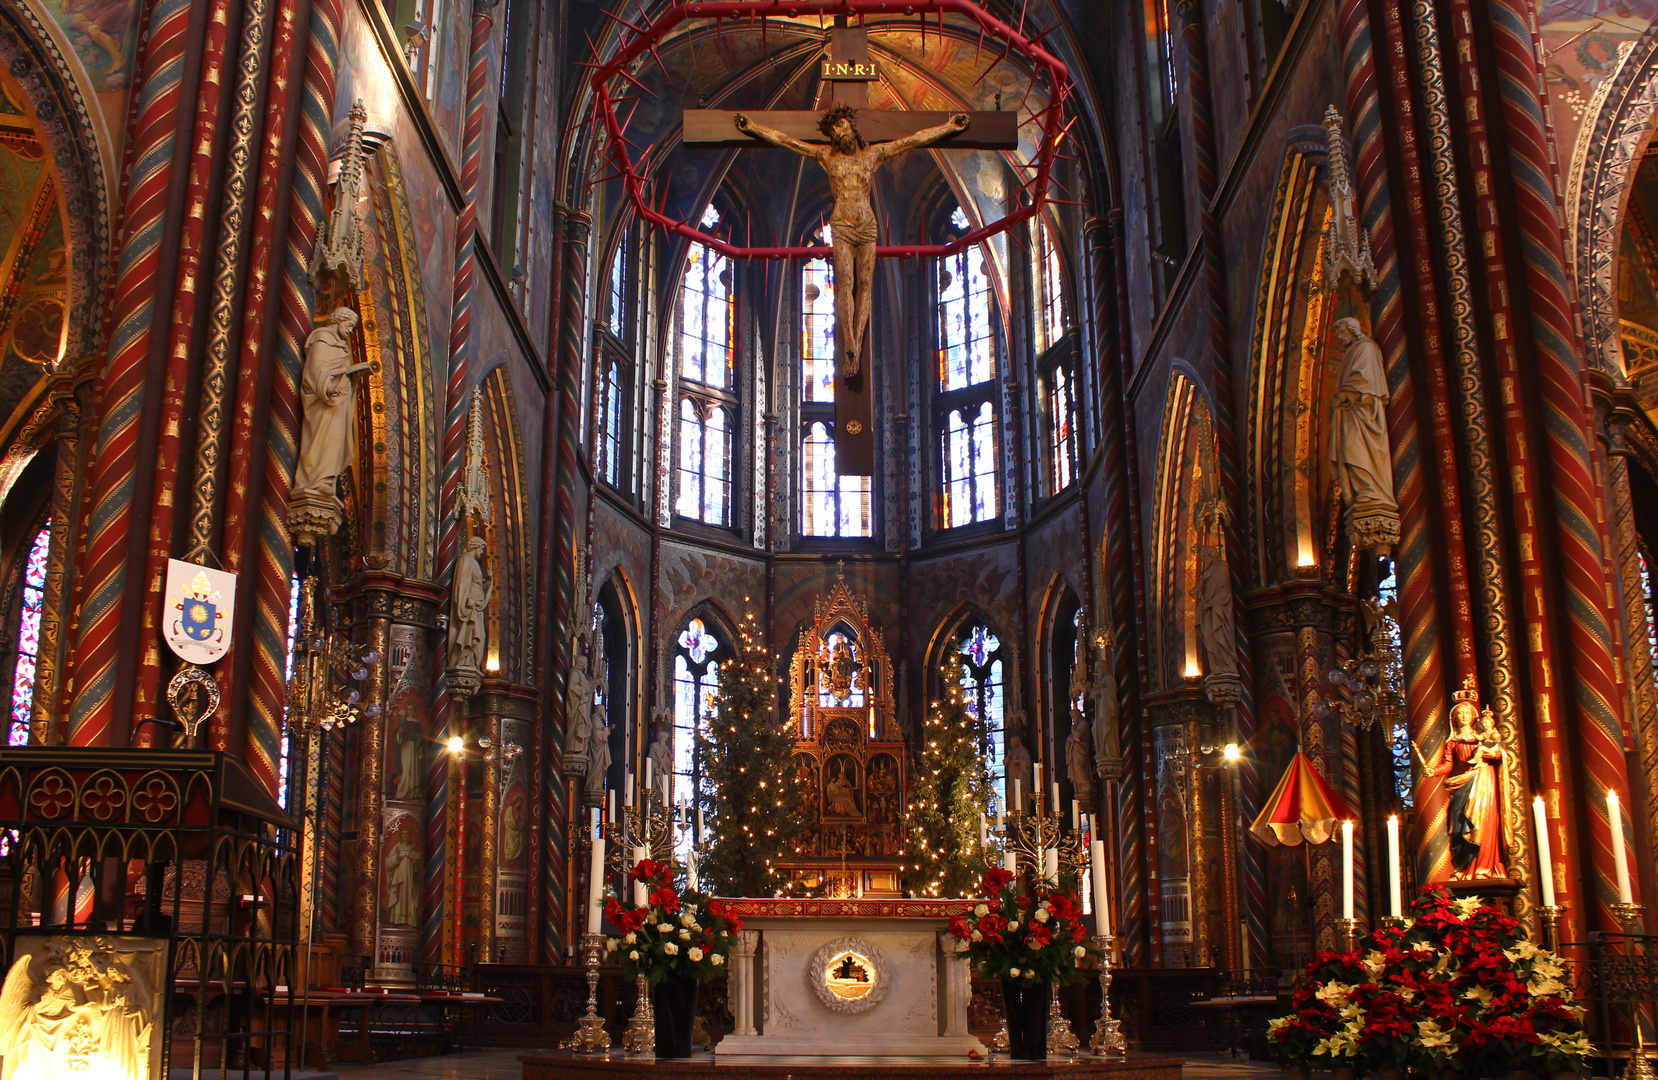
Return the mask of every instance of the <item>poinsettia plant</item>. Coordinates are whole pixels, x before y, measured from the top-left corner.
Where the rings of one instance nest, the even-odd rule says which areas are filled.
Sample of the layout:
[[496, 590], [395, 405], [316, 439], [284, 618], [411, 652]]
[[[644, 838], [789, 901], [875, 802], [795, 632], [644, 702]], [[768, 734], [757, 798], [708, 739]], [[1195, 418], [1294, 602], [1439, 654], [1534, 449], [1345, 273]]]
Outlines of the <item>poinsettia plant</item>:
[[646, 859], [636, 862], [629, 872], [630, 880], [643, 884], [647, 890], [647, 905], [623, 904], [613, 896], [606, 904], [606, 919], [621, 932], [607, 941], [607, 950], [619, 957], [625, 977], [631, 980], [643, 974], [652, 986], [667, 978], [708, 982], [722, 970], [744, 924], [741, 919], [727, 911], [721, 901], [692, 890], [675, 888], [673, 865]]
[[1592, 1050], [1582, 1025], [1583, 1009], [1575, 1000], [1564, 960], [1529, 941], [1522, 923], [1476, 897], [1456, 898], [1443, 888], [1429, 888], [1412, 904], [1411, 921], [1402, 927], [1382, 927], [1365, 936], [1354, 951], [1320, 953], [1313, 961], [1287, 1015], [1271, 1021], [1267, 1039], [1274, 1060], [1288, 1068], [1321, 1069], [1344, 1067], [1365, 1071], [1408, 1070], [1436, 1073], [1455, 1067], [1475, 1075], [1505, 1075], [1514, 1071], [1587, 1073]]
[[1103, 955], [1087, 941], [1088, 934], [1075, 890], [1038, 882], [1026, 890], [1016, 875], [998, 866], [987, 871], [980, 882], [984, 898], [969, 913], [953, 916], [948, 927], [953, 936], [967, 944], [961, 955], [984, 977], [1067, 983], [1083, 980], [1076, 966], [1086, 957]]

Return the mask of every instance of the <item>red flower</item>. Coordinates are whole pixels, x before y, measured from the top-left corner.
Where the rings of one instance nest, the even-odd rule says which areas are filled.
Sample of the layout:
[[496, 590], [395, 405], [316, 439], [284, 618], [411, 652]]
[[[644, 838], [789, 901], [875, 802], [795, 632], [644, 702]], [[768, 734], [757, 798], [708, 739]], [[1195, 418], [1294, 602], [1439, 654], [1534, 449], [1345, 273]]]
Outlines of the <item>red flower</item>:
[[1032, 923], [1029, 929], [1029, 939], [1033, 948], [1042, 948], [1051, 944], [1053, 940], [1053, 933], [1049, 927], [1041, 923]]
[[678, 893], [670, 886], [664, 885], [650, 893], [649, 897], [651, 904], [662, 907], [668, 914], [677, 913], [680, 908], [680, 899]]
[[605, 916], [612, 924], [621, 925], [622, 919], [622, 910], [619, 902], [616, 897], [612, 897], [607, 900], [605, 911]]
[[666, 864], [659, 864], [647, 858], [637, 862], [629, 873], [629, 878], [642, 883], [649, 883], [659, 878], [666, 876], [670, 871]]
[[1028, 910], [1031, 905], [1031, 899], [1027, 896], [1020, 896], [1015, 899], [1016, 906], [1021, 910]]
[[706, 907], [708, 914], [714, 918], [722, 920], [725, 916], [724, 906], [721, 900], [715, 899], [709, 901]]
[[734, 915], [726, 916], [728, 933], [734, 936], [742, 932], [744, 924], [742, 919]]
[[951, 934], [959, 940], [968, 940], [971, 936], [971, 931], [960, 913], [950, 917], [948, 928]]
[[1003, 888], [1015, 879], [1016, 874], [1001, 867], [993, 867], [984, 874], [981, 884], [986, 897], [993, 898], [999, 896]]
[[1075, 943], [1080, 943], [1084, 940], [1086, 933], [1084, 926], [1079, 922], [1072, 922], [1070, 931], [1072, 939]]

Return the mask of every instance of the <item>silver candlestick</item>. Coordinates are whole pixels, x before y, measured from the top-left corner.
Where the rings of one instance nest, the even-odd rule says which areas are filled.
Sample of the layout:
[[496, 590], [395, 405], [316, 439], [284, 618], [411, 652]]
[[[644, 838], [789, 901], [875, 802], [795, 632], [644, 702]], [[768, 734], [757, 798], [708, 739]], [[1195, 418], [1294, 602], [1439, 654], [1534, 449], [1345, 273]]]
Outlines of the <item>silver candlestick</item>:
[[610, 1048], [610, 1037], [604, 1029], [604, 1018], [597, 1013], [596, 997], [599, 980], [599, 966], [606, 949], [606, 940], [603, 934], [585, 934], [581, 939], [581, 950], [589, 991], [586, 1014], [578, 1020], [578, 1030], [560, 1048], [586, 1053], [605, 1052]]
[[1047, 1044], [1047, 1051], [1051, 1054], [1065, 1053], [1075, 1060], [1080, 1050], [1080, 1041], [1073, 1032], [1068, 1019], [1064, 1016], [1059, 995], [1060, 988], [1057, 981], [1053, 984], [1050, 1003]]
[[1127, 1046], [1118, 1021], [1111, 1015], [1109, 995], [1112, 978], [1111, 962], [1113, 935], [1106, 934], [1092, 936], [1091, 944], [1103, 954], [1098, 965], [1102, 996], [1101, 1014], [1096, 1023], [1089, 1047], [1092, 1054], [1109, 1059], [1115, 1055], [1127, 1061]]
[[623, 1035], [622, 1051], [632, 1054], [648, 1054], [654, 1056], [655, 1038], [654, 1014], [648, 981], [644, 974], [636, 978], [638, 994], [634, 1013]]

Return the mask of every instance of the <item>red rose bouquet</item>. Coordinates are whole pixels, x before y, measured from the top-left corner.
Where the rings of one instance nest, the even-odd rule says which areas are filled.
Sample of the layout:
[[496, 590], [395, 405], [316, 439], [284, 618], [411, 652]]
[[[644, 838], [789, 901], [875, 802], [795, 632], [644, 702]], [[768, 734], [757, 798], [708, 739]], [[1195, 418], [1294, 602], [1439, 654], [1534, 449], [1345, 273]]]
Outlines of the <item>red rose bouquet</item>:
[[1038, 884], [1030, 893], [1023, 892], [1015, 875], [997, 866], [986, 872], [981, 882], [984, 898], [971, 912], [953, 917], [949, 926], [951, 934], [968, 945], [962, 954], [982, 977], [1068, 983], [1082, 979], [1076, 967], [1083, 958], [1102, 954], [1087, 943], [1088, 934], [1075, 891]]
[[606, 918], [620, 933], [607, 941], [607, 951], [619, 955], [625, 976], [631, 980], [643, 974], [652, 986], [667, 978], [705, 982], [715, 977], [723, 967], [743, 925], [741, 919], [726, 912], [722, 902], [695, 891], [675, 889], [671, 865], [646, 859], [635, 864], [628, 876], [648, 888], [648, 906], [623, 905], [613, 896], [606, 905]]
[[1321, 953], [1308, 969], [1306, 981], [1292, 1001], [1292, 1012], [1271, 1022], [1268, 1038], [1274, 1060], [1288, 1068], [1442, 1072], [1454, 1067], [1478, 1075], [1505, 1075], [1517, 1071], [1586, 1073], [1591, 1052], [1564, 960], [1529, 941], [1520, 922], [1476, 897], [1455, 898], [1443, 889], [1429, 889], [1412, 904], [1412, 921], [1403, 928], [1384, 927], [1364, 936], [1355, 952]]

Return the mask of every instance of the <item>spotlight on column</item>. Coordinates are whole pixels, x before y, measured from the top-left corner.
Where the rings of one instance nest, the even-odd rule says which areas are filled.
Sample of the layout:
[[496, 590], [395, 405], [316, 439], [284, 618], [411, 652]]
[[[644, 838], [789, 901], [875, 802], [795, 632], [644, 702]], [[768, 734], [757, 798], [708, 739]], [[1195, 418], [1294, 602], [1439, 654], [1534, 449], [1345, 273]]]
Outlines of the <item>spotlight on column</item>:
[[1230, 742], [1225, 744], [1222, 751], [1224, 760], [1229, 763], [1237, 763], [1241, 758], [1241, 750], [1238, 744], [1234, 742]]
[[464, 741], [462, 737], [458, 736], [453, 736], [448, 740], [447, 747], [449, 752], [453, 754], [460, 754], [464, 748]]

